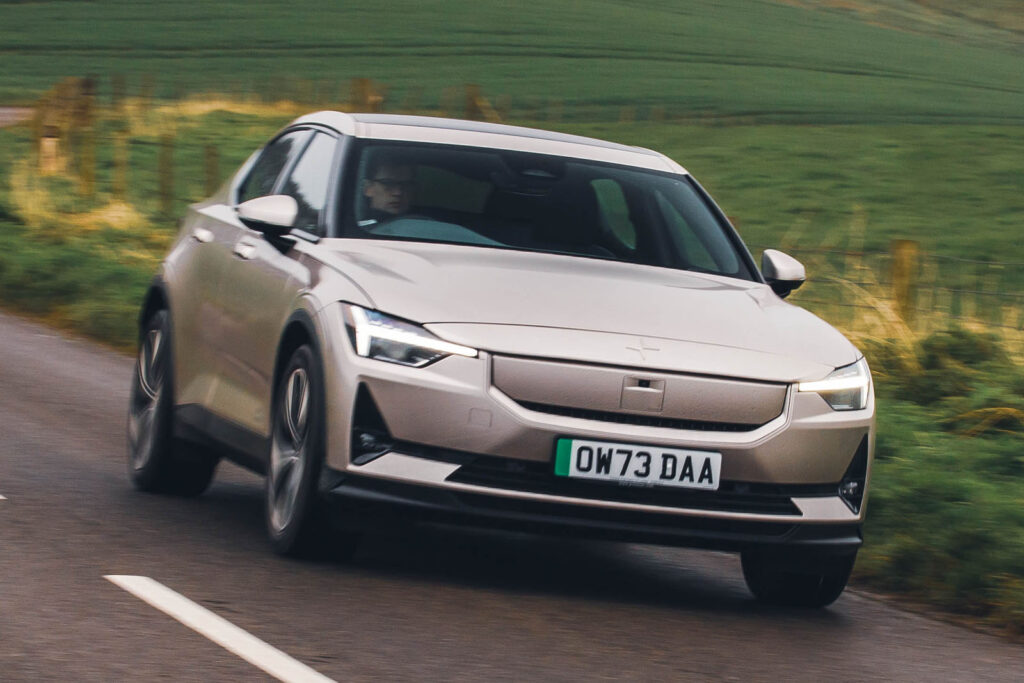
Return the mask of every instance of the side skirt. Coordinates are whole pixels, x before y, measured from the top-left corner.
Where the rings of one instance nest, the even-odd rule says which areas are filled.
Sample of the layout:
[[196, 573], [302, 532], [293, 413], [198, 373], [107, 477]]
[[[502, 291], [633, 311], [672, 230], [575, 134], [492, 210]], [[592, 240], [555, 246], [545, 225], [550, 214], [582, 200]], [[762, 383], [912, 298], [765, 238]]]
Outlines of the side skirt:
[[231, 421], [217, 415], [197, 404], [188, 404], [175, 407], [174, 436], [178, 438], [205, 446], [238, 465], [262, 475], [266, 475], [269, 459], [269, 440]]

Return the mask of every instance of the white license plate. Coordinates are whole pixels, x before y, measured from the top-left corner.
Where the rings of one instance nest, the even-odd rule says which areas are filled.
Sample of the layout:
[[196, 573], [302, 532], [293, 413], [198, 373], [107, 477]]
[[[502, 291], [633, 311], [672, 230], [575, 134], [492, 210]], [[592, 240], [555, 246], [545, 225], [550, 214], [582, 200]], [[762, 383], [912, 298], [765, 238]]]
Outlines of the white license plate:
[[558, 439], [556, 448], [555, 471], [556, 476], [612, 481], [627, 484], [658, 485], [709, 490], [718, 490], [722, 454], [716, 452], [575, 439]]

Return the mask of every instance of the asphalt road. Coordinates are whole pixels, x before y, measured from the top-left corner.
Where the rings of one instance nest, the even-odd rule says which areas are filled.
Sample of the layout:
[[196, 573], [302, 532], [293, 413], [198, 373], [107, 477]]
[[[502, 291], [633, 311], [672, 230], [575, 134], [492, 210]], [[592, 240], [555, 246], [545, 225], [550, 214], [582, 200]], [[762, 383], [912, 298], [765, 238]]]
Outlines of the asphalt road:
[[275, 557], [265, 546], [259, 478], [224, 464], [212, 489], [200, 499], [184, 500], [135, 493], [125, 475], [123, 432], [131, 359], [7, 315], [0, 317], [0, 506], [0, 680], [265, 680], [266, 673], [103, 578], [109, 574], [148, 576], [333, 680], [555, 680], [634, 679], [657, 680], [1024, 680], [1024, 647], [894, 608], [881, 600], [848, 591], [831, 609], [810, 612], [762, 607], [748, 597], [735, 556], [605, 543], [573, 543], [515, 534], [423, 527], [367, 540], [351, 562], [302, 563]]

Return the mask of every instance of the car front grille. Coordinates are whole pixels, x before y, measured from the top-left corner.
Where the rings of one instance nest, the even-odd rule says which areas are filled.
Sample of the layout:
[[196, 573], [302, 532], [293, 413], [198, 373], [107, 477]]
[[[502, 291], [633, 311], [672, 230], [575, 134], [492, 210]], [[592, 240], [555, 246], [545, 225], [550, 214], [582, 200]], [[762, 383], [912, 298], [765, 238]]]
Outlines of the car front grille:
[[795, 485], [783, 486], [734, 482], [722, 482], [718, 491], [705, 491], [663, 487], [626, 486], [611, 482], [583, 481], [554, 475], [550, 463], [519, 461], [480, 455], [448, 476], [447, 481], [484, 487], [583, 499], [727, 512], [795, 516], [800, 516], [801, 512], [791, 501], [793, 495], [835, 495], [837, 485]]
[[520, 405], [529, 410], [542, 413], [602, 422], [683, 430], [726, 432], [748, 432], [758, 428], [762, 424], [750, 424], [704, 421], [669, 418], [655, 416], [608, 412], [522, 401], [515, 401]]

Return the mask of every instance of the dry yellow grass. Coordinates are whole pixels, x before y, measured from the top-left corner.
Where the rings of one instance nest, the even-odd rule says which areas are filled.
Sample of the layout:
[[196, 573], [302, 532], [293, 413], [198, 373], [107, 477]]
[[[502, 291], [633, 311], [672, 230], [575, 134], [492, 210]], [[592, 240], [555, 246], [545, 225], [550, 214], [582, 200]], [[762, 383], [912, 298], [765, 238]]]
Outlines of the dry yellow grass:
[[[958, 424], [969, 423], [969, 427], [958, 430], [963, 437], [974, 437], [992, 431], [1015, 435], [1024, 438], [1024, 434], [1021, 430], [1024, 425], [1024, 411], [1010, 407], [992, 407], [974, 410], [951, 418], [945, 422]], [[1012, 429], [998, 426], [1002, 425], [1014, 425], [1018, 429]]]
[[[113, 200], [101, 206], [82, 211], [57, 209], [59, 204], [52, 195], [52, 190], [47, 178], [37, 172], [31, 159], [22, 159], [14, 164], [9, 178], [10, 186], [10, 197], [15, 211], [24, 224], [48, 237], [69, 237], [80, 236], [106, 229], [139, 233], [150, 231], [149, 221], [133, 206], [123, 201]], [[70, 182], [74, 179], [67, 175], [66, 180]]]

